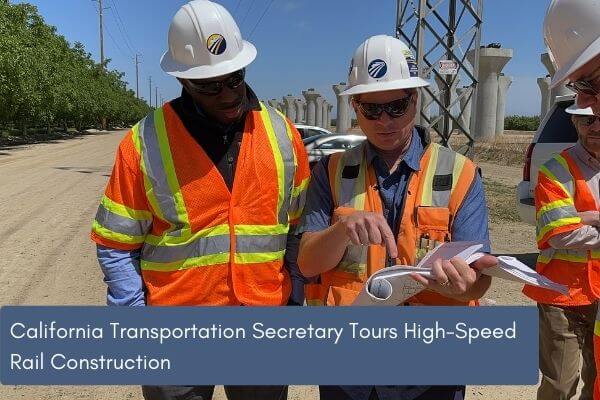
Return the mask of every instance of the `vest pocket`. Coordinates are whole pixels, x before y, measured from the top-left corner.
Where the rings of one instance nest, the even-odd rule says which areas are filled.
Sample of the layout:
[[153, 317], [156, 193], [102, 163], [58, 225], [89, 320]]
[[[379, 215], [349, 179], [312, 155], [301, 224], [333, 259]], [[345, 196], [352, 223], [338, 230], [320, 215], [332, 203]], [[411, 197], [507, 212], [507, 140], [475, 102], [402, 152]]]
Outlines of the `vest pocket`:
[[328, 290], [326, 302], [326, 306], [347, 306], [351, 305], [359, 294], [359, 290], [348, 289], [343, 287], [330, 286]]
[[423, 231], [429, 231], [427, 230], [448, 232], [450, 221], [450, 212], [448, 208], [444, 207], [437, 207], [417, 206], [416, 219], [417, 228]]

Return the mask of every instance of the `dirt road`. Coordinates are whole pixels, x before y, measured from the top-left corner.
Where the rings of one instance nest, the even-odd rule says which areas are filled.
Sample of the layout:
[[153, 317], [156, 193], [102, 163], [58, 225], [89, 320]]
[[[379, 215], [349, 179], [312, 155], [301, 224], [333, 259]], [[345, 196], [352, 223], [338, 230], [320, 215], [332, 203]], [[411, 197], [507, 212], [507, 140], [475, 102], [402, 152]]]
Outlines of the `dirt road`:
[[[100, 305], [105, 303], [105, 290], [95, 256], [95, 247], [89, 239], [90, 226], [113, 163], [115, 150], [124, 132], [90, 135], [56, 143], [40, 144], [18, 149], [0, 150], [0, 234], [0, 253], [2, 257], [0, 272], [0, 304], [63, 305]], [[20, 387], [0, 386], [0, 399], [141, 399], [139, 387], [115, 386], [64, 386], [56, 387], [26, 386]], [[533, 240], [534, 228], [521, 223], [495, 224], [491, 229], [494, 253], [519, 255], [523, 260], [531, 262], [536, 249]], [[535, 397], [535, 387], [476, 387], [468, 387], [468, 399], [531, 399]], [[520, 285], [496, 282], [485, 297], [499, 304], [531, 304], [520, 294]], [[516, 185], [520, 176], [520, 169], [483, 163], [483, 174], [506, 185]], [[317, 399], [317, 389], [311, 386], [297, 386], [290, 389], [290, 399]], [[218, 387], [215, 399], [224, 399], [222, 389]]]

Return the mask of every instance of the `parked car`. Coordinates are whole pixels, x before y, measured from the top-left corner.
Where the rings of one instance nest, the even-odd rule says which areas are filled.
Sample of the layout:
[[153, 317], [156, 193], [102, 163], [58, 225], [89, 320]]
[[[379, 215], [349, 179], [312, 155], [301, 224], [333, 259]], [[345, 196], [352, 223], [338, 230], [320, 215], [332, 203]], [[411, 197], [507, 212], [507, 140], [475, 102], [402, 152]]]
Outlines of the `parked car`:
[[306, 138], [318, 135], [327, 134], [331, 134], [333, 133], [328, 130], [320, 127], [300, 124], [295, 124], [295, 126], [299, 132], [302, 138], [303, 139], [307, 139]]
[[563, 150], [574, 145], [578, 138], [577, 132], [571, 121], [571, 115], [564, 111], [574, 103], [574, 96], [560, 96], [541, 122], [526, 153], [526, 158], [523, 170], [523, 179], [517, 187], [517, 207], [521, 220], [535, 226], [536, 221], [534, 197], [534, 191], [537, 181], [539, 168], [547, 161]]
[[315, 164], [324, 156], [338, 152], [347, 150], [352, 148], [366, 140], [366, 136], [345, 134], [325, 134], [314, 137], [315, 139], [310, 138], [304, 141], [305, 147], [309, 158], [309, 162], [311, 167]]

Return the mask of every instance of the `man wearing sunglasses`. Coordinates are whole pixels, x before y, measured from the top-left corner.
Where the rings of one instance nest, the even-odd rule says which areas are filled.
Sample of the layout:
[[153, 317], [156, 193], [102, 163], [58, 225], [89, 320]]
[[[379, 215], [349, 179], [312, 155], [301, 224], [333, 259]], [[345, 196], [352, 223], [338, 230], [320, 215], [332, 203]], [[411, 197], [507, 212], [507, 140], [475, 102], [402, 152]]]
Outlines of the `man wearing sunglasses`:
[[[466, 240], [488, 241], [488, 215], [480, 176], [475, 165], [463, 156], [431, 142], [427, 130], [415, 126], [416, 106], [419, 94], [417, 88], [427, 86], [428, 82], [418, 77], [417, 67], [408, 47], [397, 38], [381, 35], [369, 38], [356, 51], [351, 64], [348, 86], [343, 95], [351, 95], [359, 126], [368, 139], [353, 149], [324, 158], [315, 166], [307, 195], [307, 203], [299, 228], [303, 233], [298, 260], [302, 272], [309, 277], [318, 277], [319, 282], [305, 286], [308, 305], [350, 305], [365, 282], [372, 273], [391, 264], [416, 265], [418, 259], [440, 242]], [[486, 256], [472, 267], [460, 259], [436, 260], [434, 268], [435, 280], [413, 278], [423, 285], [425, 290], [408, 300], [406, 305], [475, 305], [490, 285], [490, 278], [481, 275], [477, 270], [497, 264], [494, 257]], [[455, 400], [464, 398], [465, 386], [320, 386], [321, 399], [345, 400], [396, 399], [418, 399]]]
[[582, 109], [590, 107], [595, 115], [600, 115], [600, 23], [600, 0], [552, 0], [547, 12], [544, 22], [544, 37], [557, 71], [552, 78], [551, 86], [555, 87], [567, 81], [567, 86], [577, 93], [577, 105]]
[[[581, 350], [584, 360], [582, 400], [591, 398], [593, 369], [589, 358], [591, 329], [595, 332], [594, 345], [596, 371], [600, 371], [600, 330], [588, 324], [580, 324], [575, 327], [581, 332], [574, 335], [573, 321], [585, 321], [591, 309], [596, 308], [600, 297], [600, 242], [592, 240], [599, 235], [596, 225], [598, 208], [598, 169], [595, 170], [595, 183], [589, 193], [587, 184], [594, 181], [581, 174], [580, 168], [591, 165], [598, 166], [597, 150], [593, 150], [592, 142], [597, 142], [597, 121], [589, 115], [573, 117], [580, 137], [578, 144], [545, 164], [546, 171], [541, 170], [536, 189], [536, 209], [555, 197], [568, 199], [570, 203], [551, 211], [547, 205], [542, 215], [538, 210], [538, 247], [547, 252], [552, 251], [552, 257], [538, 260], [538, 266], [546, 264], [547, 271], [571, 283], [576, 298], [555, 299], [551, 296], [538, 297], [540, 293], [528, 293], [545, 306], [540, 306], [540, 366], [543, 375], [537, 398], [570, 398], [574, 396], [578, 380], [579, 353], [576, 344]], [[600, 22], [600, 0], [552, 0], [546, 14], [544, 22], [544, 38], [557, 71], [552, 79], [551, 86], [556, 87], [566, 81], [568, 87], [577, 93], [577, 107], [586, 113], [600, 116]], [[564, 235], [582, 239], [575, 241], [580, 245], [588, 240], [592, 247], [575, 249], [562, 246], [570, 244], [560, 240]], [[596, 375], [592, 398], [600, 400], [600, 376]], [[556, 354], [564, 354], [566, 358], [554, 361], [547, 357], [549, 349], [557, 349]], [[552, 167], [564, 176], [552, 176]], [[579, 257], [563, 257], [574, 251]], [[549, 227], [548, 223], [555, 220], [556, 229]], [[546, 225], [546, 231], [539, 231], [539, 225]], [[596, 325], [600, 324], [600, 315], [596, 315]], [[557, 160], [565, 163], [557, 165]]]
[[[580, 399], [592, 399], [596, 370], [594, 359], [594, 327], [600, 292], [600, 126], [600, 118], [594, 115], [591, 108], [581, 109], [575, 104], [567, 109], [580, 138], [575, 146], [565, 150], [544, 164], [540, 169], [535, 195], [537, 222], [537, 242], [540, 252], [535, 271], [569, 287], [569, 295], [564, 295], [531, 286], [525, 286], [524, 294], [538, 303], [539, 317], [539, 350], [542, 379], [537, 394], [537, 399], [570, 399], [575, 395], [580, 377], [583, 383]], [[581, 374], [578, 369], [583, 358]]]
[[[93, 225], [92, 238], [98, 245], [97, 255], [108, 286], [108, 303], [112, 305], [135, 306], [268, 306], [302, 305], [304, 301], [304, 282], [295, 262], [299, 240], [293, 233], [303, 207], [310, 172], [307, 157], [299, 134], [289, 120], [276, 110], [261, 104], [245, 81], [245, 68], [256, 58], [256, 50], [252, 44], [243, 40], [238, 27], [229, 12], [220, 5], [207, 0], [194, 0], [182, 7], [174, 17], [169, 30], [168, 50], [161, 59], [161, 67], [167, 73], [177, 78], [183, 87], [181, 96], [158, 108], [133, 127], [120, 144], [114, 168]], [[192, 399], [210, 400], [215, 386], [143, 386], [144, 398], [153, 400]], [[287, 386], [224, 386], [228, 399], [287, 399]], [[210, 360], [197, 360], [205, 365]]]

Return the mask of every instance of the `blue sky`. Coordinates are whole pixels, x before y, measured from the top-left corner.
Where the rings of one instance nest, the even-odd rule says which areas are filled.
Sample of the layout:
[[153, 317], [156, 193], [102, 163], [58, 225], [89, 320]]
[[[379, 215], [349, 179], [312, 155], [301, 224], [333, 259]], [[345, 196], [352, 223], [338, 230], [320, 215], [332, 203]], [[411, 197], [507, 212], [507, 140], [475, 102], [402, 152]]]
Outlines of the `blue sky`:
[[[375, 34], [394, 34], [396, 0], [274, 0], [220, 0], [237, 21], [245, 39], [250, 41], [258, 48], [258, 57], [247, 71], [248, 81], [261, 99], [279, 98], [289, 93], [298, 96], [308, 88], [316, 88], [335, 106], [335, 97], [331, 89], [332, 84], [345, 80], [350, 59], [357, 46], [368, 37]], [[133, 59], [136, 52], [141, 54], [140, 75], [140, 92], [147, 99], [149, 75], [165, 99], [177, 97], [180, 91], [177, 81], [161, 71], [159, 61], [167, 46], [167, 32], [172, 17], [185, 0], [103, 0], [105, 27], [105, 56], [112, 59], [110, 67], [126, 73], [125, 79], [131, 88], [135, 89], [135, 65]], [[484, 20], [481, 44], [496, 42], [514, 50], [514, 57], [504, 69], [505, 74], [513, 77], [513, 83], [509, 91], [507, 114], [537, 115], [540, 108], [540, 95], [536, 80], [547, 73], [540, 61], [540, 55], [545, 49], [542, 37], [542, 21], [549, 0], [486, 0], [484, 4]], [[76, 41], [82, 42], [95, 59], [99, 60], [99, 49], [97, 3], [91, 0], [30, 0], [38, 9], [48, 23], [57, 27], [58, 31], [72, 43]], [[260, 23], [259, 19], [269, 4], [271, 4]]]

